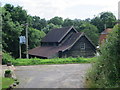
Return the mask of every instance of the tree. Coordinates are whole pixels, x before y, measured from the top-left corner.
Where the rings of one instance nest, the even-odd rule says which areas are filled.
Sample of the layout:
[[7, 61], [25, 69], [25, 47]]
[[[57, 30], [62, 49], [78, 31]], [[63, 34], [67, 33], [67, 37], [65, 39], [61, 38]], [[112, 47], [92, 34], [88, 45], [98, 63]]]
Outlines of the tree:
[[11, 17], [9, 18], [11, 18], [13, 22], [17, 22], [16, 21], [20, 23], [20, 24], [24, 24], [27, 23], [28, 16], [26, 10], [25, 10], [21, 7], [20, 6], [14, 7], [14, 6], [10, 4], [5, 4], [7, 5], [4, 5], [5, 10], [8, 11], [11, 15]]
[[71, 26], [75, 25], [74, 24], [73, 20], [72, 20], [68, 18], [67, 18], [64, 20], [63, 27]]
[[112, 33], [110, 33], [108, 37], [106, 42], [102, 45], [100, 49], [101, 53], [100, 56], [99, 56], [97, 61], [94, 65], [92, 69], [89, 74], [88, 79], [88, 80], [92, 85], [93, 86], [97, 88], [111, 88], [115, 87], [120, 88], [120, 48], [119, 50], [120, 44], [120, 25], [115, 25], [117, 26], [114, 26]]
[[11, 13], [12, 11], [13, 13], [14, 6], [10, 4], [5, 4], [7, 5], [4, 5], [5, 10]]
[[18, 57], [18, 52], [19, 46], [18, 48], [19, 44], [18, 37], [19, 37], [23, 29], [22, 29], [21, 25], [17, 22], [13, 22], [11, 18], [11, 14], [3, 8], [2, 19], [3, 19], [2, 24], [2, 39], [3, 49], [8, 52], [12, 54], [13, 56]]
[[108, 12], [103, 12], [101, 13], [100, 14], [100, 18], [105, 25], [106, 23], [106, 27], [109, 28], [113, 28], [114, 24], [115, 26], [116, 18], [113, 14], [114, 13]]
[[90, 20], [92, 19], [88, 18], [86, 19], [85, 20], [85, 21], [90, 23], [92, 21]]
[[96, 16], [98, 17], [96, 17], [91, 20], [91, 24], [95, 25], [98, 29], [100, 34], [104, 29], [104, 24], [100, 18], [101, 17]]
[[98, 26], [96, 27], [100, 30], [98, 31], [101, 32], [105, 29], [105, 24], [106, 26], [106, 28], [113, 28], [114, 24], [115, 26], [116, 18], [113, 14], [114, 13], [108, 12], [103, 12], [101, 13], [97, 16], [91, 20], [91, 23], [96, 26]]
[[57, 16], [53, 18], [48, 21], [49, 25], [51, 23], [55, 25], [62, 25], [63, 24], [63, 20], [62, 17], [59, 17]]
[[47, 26], [47, 22], [44, 18], [40, 20], [40, 24], [41, 28], [42, 29]]
[[33, 16], [32, 19], [32, 27], [36, 29], [41, 30], [40, 23], [40, 17], [36, 16]]
[[73, 26], [74, 26], [76, 30], [81, 31], [80, 26], [81, 26], [83, 21], [79, 19], [74, 19], [73, 22]]
[[40, 43], [42, 39], [46, 34], [42, 31], [36, 30], [38, 29], [30, 28], [29, 29], [29, 35], [28, 33], [29, 39], [29, 49], [35, 48], [36, 46], [40, 46]]
[[47, 22], [45, 19], [39, 19], [41, 18], [37, 16], [33, 16], [32, 19], [32, 27], [39, 30], [43, 29], [45, 26], [46, 28]]
[[[29, 43], [30, 43], [29, 47], [30, 49], [35, 47], [36, 46], [40, 45], [41, 37], [42, 39], [45, 35], [46, 34], [42, 31], [32, 28], [32, 21], [33, 23], [32, 19], [33, 20], [32, 16], [26, 14], [28, 13], [26, 11], [22, 9], [23, 8], [19, 6], [15, 7], [9, 4], [8, 4], [3, 7], [1, 8], [3, 9], [2, 12], [2, 37], [3, 51], [10, 53], [13, 57], [18, 58], [19, 56], [19, 36], [24, 35], [25, 37], [25, 31], [26, 27], [21, 25], [24, 25], [22, 24], [28, 23], [29, 25], [30, 30], [29, 31]], [[45, 20], [43, 19], [42, 19], [41, 23], [39, 19], [39, 25], [37, 26], [44, 24]], [[22, 53], [25, 52], [25, 45], [22, 45]], [[12, 9], [9, 9], [10, 8]]]

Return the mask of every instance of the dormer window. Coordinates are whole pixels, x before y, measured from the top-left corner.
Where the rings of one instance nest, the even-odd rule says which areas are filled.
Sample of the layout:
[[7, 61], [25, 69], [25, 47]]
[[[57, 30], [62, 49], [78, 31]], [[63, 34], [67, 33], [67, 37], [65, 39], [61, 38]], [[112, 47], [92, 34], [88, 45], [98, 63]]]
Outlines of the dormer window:
[[85, 48], [85, 43], [83, 42], [81, 42], [80, 47], [83, 51]]

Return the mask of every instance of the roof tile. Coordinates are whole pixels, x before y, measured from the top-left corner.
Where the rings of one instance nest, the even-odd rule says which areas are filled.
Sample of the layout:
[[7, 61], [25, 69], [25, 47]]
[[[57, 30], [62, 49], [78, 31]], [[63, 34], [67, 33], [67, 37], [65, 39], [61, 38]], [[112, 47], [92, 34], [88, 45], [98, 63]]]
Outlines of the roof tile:
[[42, 40], [42, 42], [58, 42], [70, 31], [72, 27], [62, 27], [64, 28], [53, 29], [49, 32], [48, 33]]

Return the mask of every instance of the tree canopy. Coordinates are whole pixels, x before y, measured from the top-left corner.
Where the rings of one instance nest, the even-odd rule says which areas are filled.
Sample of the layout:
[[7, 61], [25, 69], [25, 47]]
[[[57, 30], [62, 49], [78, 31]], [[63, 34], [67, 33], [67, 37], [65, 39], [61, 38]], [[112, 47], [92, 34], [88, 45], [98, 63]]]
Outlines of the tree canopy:
[[[26, 10], [23, 10], [22, 7], [19, 6], [15, 7], [9, 4], [6, 4], [2, 9], [3, 13], [2, 14], [2, 37], [3, 51], [5, 51], [9, 53], [13, 56], [17, 58], [18, 56], [19, 58], [19, 36], [24, 35], [25, 37], [25, 28], [27, 27], [23, 26], [23, 25], [28, 22], [30, 26], [29, 27], [29, 43], [32, 43], [30, 44], [29, 45], [29, 49], [33, 48], [40, 45], [41, 37], [42, 39], [45, 35], [45, 33], [43, 31], [32, 28], [32, 20], [33, 18], [31, 16], [27, 15], [27, 14]], [[23, 51], [24, 53], [25, 48]], [[35, 24], [38, 22], [34, 23]], [[43, 23], [43, 20], [42, 21]]]
[[48, 23], [51, 23], [55, 25], [61, 25], [62, 27], [63, 23], [63, 18], [61, 17], [55, 16], [55, 17], [49, 20]]
[[99, 31], [100, 32], [104, 31], [105, 28], [113, 28], [117, 20], [116, 19], [115, 15], [113, 13], [109, 12], [101, 12], [100, 14], [92, 19], [91, 22], [93, 25], [97, 26], [97, 27]]

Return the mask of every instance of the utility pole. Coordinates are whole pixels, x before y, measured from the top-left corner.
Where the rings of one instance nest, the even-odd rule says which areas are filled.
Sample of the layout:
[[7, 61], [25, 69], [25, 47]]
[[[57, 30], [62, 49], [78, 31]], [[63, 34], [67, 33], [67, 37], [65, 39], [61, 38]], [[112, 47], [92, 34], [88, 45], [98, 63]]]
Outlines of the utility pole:
[[104, 24], [104, 28], [106, 31], [106, 24]]
[[29, 58], [28, 51], [28, 23], [26, 23], [26, 58], [28, 59]]
[[19, 55], [20, 57], [19, 58], [21, 59], [21, 43], [19, 43]]

